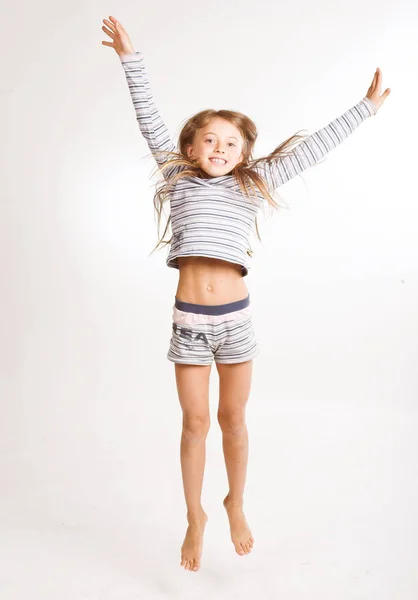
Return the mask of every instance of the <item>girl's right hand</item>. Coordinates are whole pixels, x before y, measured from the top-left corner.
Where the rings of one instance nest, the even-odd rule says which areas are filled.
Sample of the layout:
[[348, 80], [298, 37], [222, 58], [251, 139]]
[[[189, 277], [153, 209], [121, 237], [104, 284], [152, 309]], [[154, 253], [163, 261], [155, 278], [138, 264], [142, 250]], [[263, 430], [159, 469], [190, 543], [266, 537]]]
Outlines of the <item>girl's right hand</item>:
[[110, 16], [110, 21], [103, 19], [103, 22], [109, 27], [102, 26], [102, 29], [114, 42], [101, 41], [103, 45], [114, 48], [119, 57], [124, 54], [129, 54], [135, 52], [131, 43], [129, 36], [121, 24], [114, 17]]

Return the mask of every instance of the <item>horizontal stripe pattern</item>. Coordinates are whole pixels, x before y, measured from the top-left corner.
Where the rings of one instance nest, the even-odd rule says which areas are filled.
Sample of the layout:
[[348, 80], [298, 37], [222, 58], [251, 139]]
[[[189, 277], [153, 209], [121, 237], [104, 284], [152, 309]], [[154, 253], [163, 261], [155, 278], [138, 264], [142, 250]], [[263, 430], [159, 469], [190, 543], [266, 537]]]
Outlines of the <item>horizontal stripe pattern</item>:
[[[259, 348], [253, 328], [251, 312], [245, 309], [222, 315], [207, 315], [190, 313], [186, 315], [193, 315], [191, 324], [184, 324], [182, 317], [182, 312], [173, 307], [173, 329], [167, 357], [170, 361], [185, 364], [191, 364], [210, 365], [214, 361], [225, 364], [230, 364], [251, 360], [259, 355]], [[199, 323], [193, 318], [199, 316]]]
[[[241, 191], [232, 174], [206, 179], [188, 176], [179, 180], [170, 194], [170, 213], [173, 238], [166, 261], [167, 266], [179, 269], [178, 256], [201, 256], [224, 260], [240, 265], [242, 276], [247, 275], [253, 253], [249, 241], [256, 215], [264, 199], [259, 191], [256, 198], [249, 199]], [[262, 161], [253, 168], [263, 177], [272, 195], [275, 190], [324, 158], [329, 152], [340, 144], [367, 118], [376, 114], [377, 110], [372, 101], [365, 97], [361, 101], [324, 127], [312, 134], [292, 149], [287, 156], [278, 157], [271, 161]], [[124, 70], [139, 127], [158, 165], [163, 165], [165, 157], [156, 155], [156, 151], [179, 151], [172, 140], [154, 101], [145, 67], [143, 53], [137, 52], [119, 56]], [[163, 174], [167, 178], [184, 167], [172, 166]]]

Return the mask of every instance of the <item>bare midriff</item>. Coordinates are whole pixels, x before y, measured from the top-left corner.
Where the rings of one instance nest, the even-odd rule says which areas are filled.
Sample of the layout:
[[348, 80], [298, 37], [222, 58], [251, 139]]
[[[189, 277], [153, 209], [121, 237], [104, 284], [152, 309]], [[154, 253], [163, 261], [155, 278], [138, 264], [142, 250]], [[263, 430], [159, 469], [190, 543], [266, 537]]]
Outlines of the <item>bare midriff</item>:
[[218, 259], [196, 256], [178, 257], [179, 271], [179, 280], [176, 293], [176, 297], [181, 301], [197, 304], [216, 305], [229, 303], [244, 299], [248, 296], [248, 290], [242, 274], [241, 265]]

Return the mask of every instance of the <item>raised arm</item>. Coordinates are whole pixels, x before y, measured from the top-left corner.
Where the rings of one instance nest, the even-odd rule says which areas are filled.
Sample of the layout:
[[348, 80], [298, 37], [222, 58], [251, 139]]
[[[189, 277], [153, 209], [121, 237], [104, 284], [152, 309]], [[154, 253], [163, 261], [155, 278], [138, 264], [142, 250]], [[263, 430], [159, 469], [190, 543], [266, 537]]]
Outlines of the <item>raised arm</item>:
[[257, 164], [255, 168], [263, 177], [273, 191], [310, 167], [314, 166], [351, 134], [368, 117], [376, 114], [377, 110], [372, 101], [365, 96], [361, 101], [324, 127], [312, 134], [288, 152], [288, 155], [275, 158], [271, 162], [263, 161]]
[[[123, 25], [112, 16], [108, 19], [102, 19], [105, 24], [101, 29], [112, 39], [112, 43], [104, 40], [102, 44], [113, 48], [118, 55], [124, 71], [133, 103], [139, 127], [158, 165], [165, 163], [170, 157], [165, 152], [176, 152], [176, 146], [172, 141], [168, 131], [158, 111], [153, 98], [149, 83], [142, 52], [135, 52], [128, 34]], [[166, 178], [178, 169], [173, 166], [163, 172]], [[158, 154], [158, 152], [164, 152], [164, 154]]]
[[[176, 148], [162, 119], [156, 106], [150, 87], [142, 52], [135, 52], [127, 54], [122, 54], [120, 57], [121, 64], [124, 70], [139, 127], [158, 165], [163, 164], [170, 156], [157, 155], [157, 151], [168, 151], [175, 152]], [[167, 170], [172, 172], [172, 169]]]
[[255, 167], [265, 179], [273, 191], [303, 171], [319, 162], [327, 153], [338, 145], [345, 139], [366, 119], [370, 116], [375, 115], [391, 92], [391, 88], [386, 88], [382, 95], [382, 73], [379, 67], [375, 71], [374, 76], [365, 96], [360, 102], [323, 128], [309, 136], [306, 140], [299, 144], [285, 156], [276, 158], [271, 161], [261, 161]]

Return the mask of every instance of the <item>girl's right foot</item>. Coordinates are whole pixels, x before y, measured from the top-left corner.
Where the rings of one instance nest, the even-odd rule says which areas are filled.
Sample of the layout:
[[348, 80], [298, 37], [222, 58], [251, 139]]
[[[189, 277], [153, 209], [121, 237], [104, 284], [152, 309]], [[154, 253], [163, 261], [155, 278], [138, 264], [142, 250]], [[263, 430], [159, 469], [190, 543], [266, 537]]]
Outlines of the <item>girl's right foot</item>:
[[197, 520], [188, 520], [189, 524], [181, 550], [181, 564], [186, 570], [195, 571], [199, 570], [200, 566], [200, 561], [202, 553], [203, 543], [203, 536], [206, 523], [208, 519], [206, 513], [202, 510], [201, 514]]

